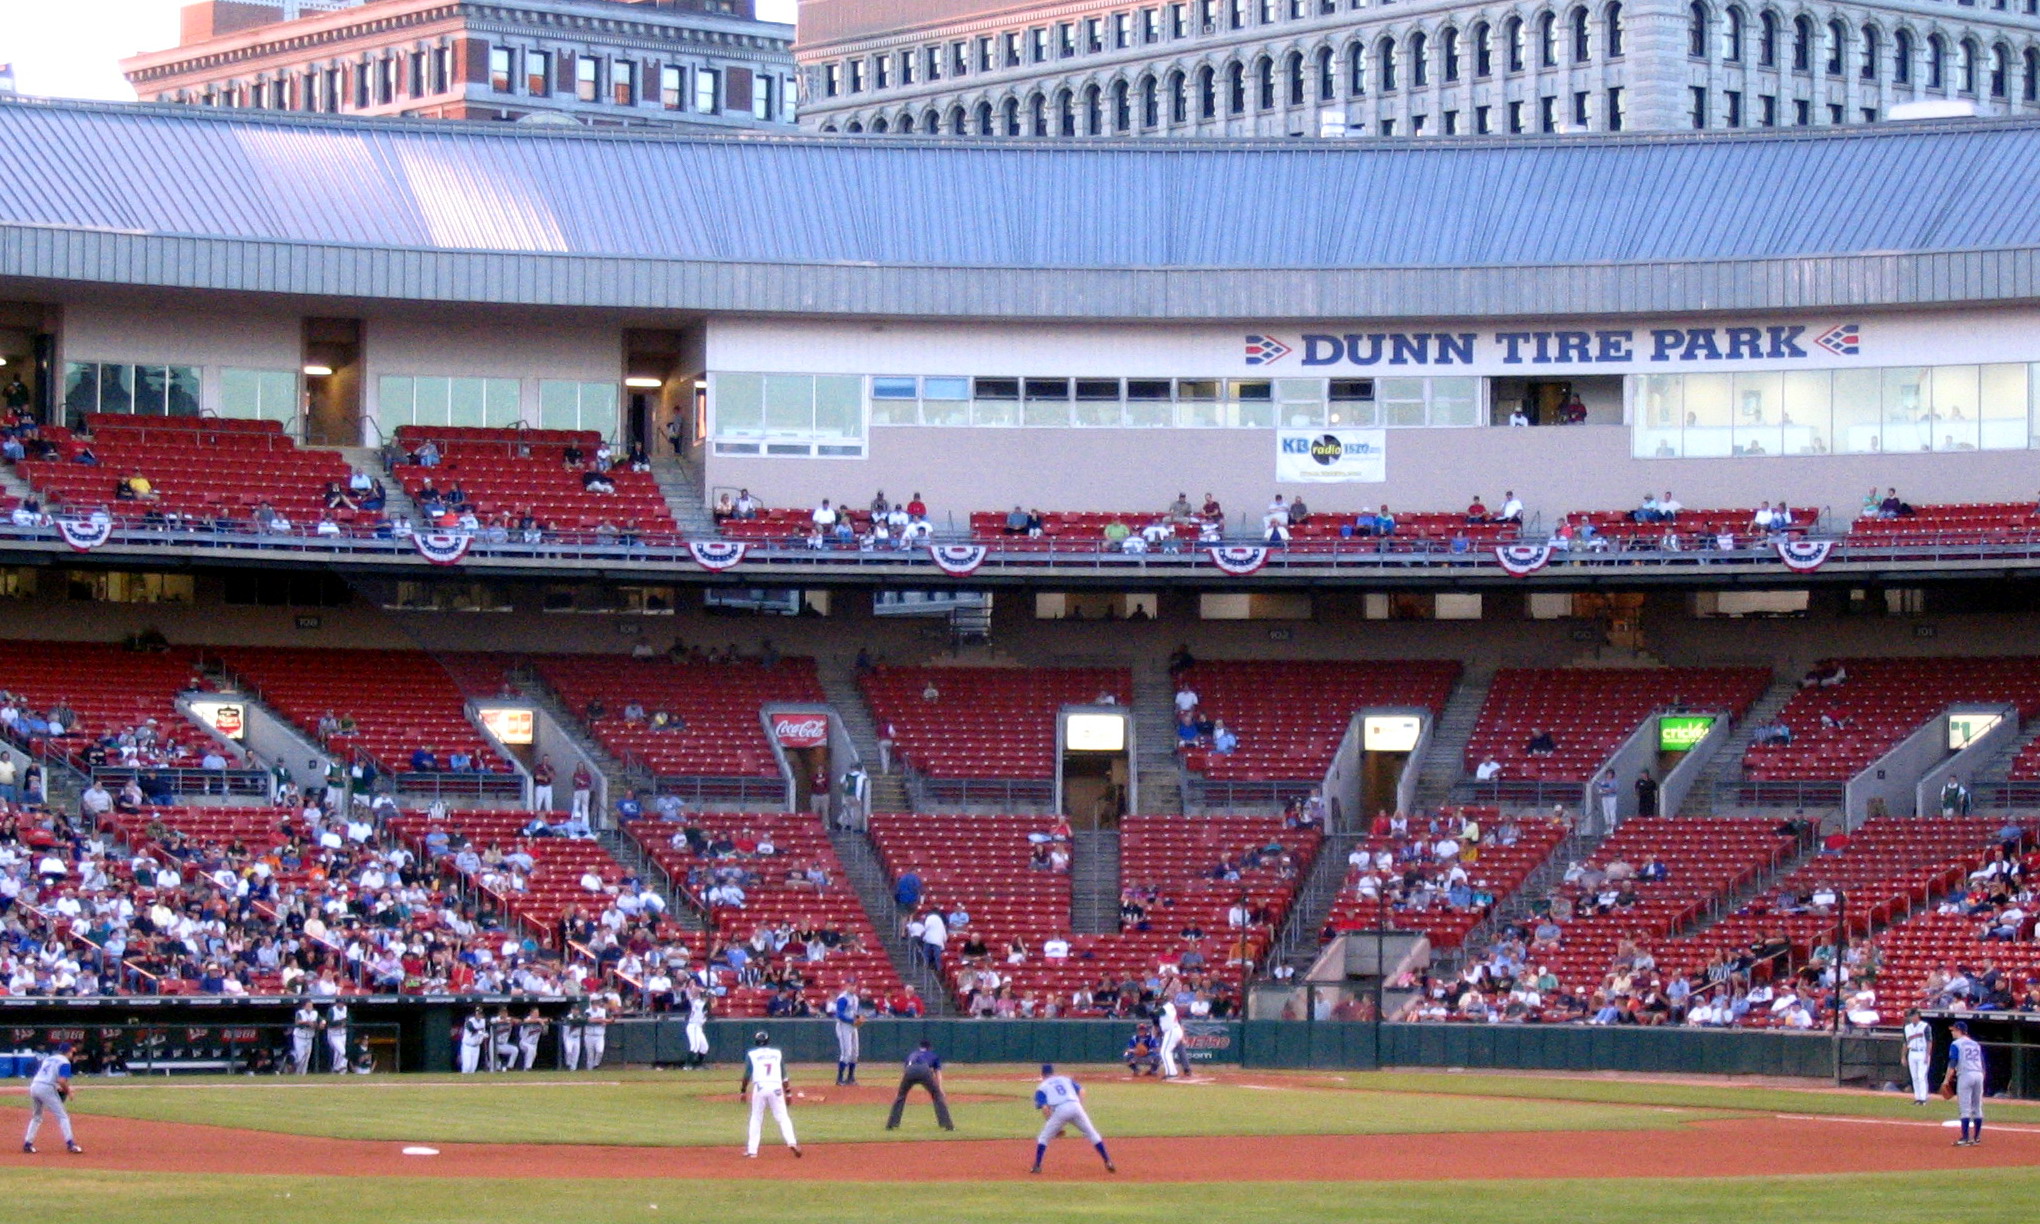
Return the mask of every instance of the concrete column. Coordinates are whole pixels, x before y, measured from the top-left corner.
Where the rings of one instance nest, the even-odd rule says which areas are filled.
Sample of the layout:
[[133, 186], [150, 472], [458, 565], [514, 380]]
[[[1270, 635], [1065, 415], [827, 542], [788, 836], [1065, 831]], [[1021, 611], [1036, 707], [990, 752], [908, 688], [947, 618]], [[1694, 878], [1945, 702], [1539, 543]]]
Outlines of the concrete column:
[[[1689, 129], [1689, 85], [1692, 75], [1688, 54], [1689, 9], [1684, 0], [1629, 0], [1624, 4], [1625, 50], [1624, 129], [1637, 131]], [[1710, 116], [1719, 108], [1711, 105]]]

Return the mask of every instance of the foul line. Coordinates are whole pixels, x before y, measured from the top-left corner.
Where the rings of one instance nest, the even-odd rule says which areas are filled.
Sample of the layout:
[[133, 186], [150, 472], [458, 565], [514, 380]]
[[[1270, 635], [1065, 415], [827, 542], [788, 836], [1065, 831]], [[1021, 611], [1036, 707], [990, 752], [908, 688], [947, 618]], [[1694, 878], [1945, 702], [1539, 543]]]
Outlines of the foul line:
[[[1779, 1120], [1839, 1123], [1939, 1129], [1951, 1127], [1956, 1124], [1954, 1119], [1936, 1120], [1887, 1119], [1834, 1115], [1798, 1115], [1776, 1114], [1775, 1118]], [[2040, 1126], [2011, 1123], [1989, 1123], [1989, 1131], [1998, 1132], [2040, 1134]]]

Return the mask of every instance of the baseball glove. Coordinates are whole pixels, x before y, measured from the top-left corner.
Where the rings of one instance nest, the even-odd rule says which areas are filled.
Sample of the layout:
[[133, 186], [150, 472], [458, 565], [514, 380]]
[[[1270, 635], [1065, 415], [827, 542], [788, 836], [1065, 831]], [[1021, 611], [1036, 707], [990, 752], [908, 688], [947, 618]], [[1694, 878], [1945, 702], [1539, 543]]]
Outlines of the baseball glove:
[[56, 1088], [60, 1099], [68, 1100], [71, 1095], [71, 1090], [68, 1086], [60, 1085]]
[[1956, 1095], [1956, 1087], [1952, 1081], [1944, 1081], [1940, 1089], [1940, 1097], [1945, 1100], [1952, 1100]]

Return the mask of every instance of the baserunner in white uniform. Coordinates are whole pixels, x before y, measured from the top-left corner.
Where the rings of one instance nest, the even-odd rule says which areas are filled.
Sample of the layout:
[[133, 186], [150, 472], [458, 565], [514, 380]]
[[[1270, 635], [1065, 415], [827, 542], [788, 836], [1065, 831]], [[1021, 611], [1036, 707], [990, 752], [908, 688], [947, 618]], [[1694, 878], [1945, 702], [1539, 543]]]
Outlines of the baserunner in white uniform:
[[1039, 1174], [1048, 1143], [1060, 1135], [1066, 1127], [1074, 1126], [1092, 1142], [1108, 1172], [1117, 1172], [1102, 1136], [1090, 1119], [1084, 1106], [1082, 1087], [1069, 1077], [1057, 1074], [1052, 1064], [1044, 1064], [1041, 1068], [1042, 1079], [1034, 1095], [1034, 1102], [1046, 1120], [1038, 1136], [1031, 1173]]
[[1930, 1092], [1929, 1066], [1931, 1049], [1931, 1030], [1916, 1008], [1908, 1010], [1902, 1032], [1907, 1066], [1915, 1105], [1923, 1106], [1928, 1103]]
[[1177, 1007], [1173, 1000], [1165, 1000], [1160, 1011], [1161, 1040], [1159, 1053], [1164, 1079], [1175, 1079], [1185, 1073], [1179, 1052], [1184, 1035], [1184, 1031]]
[[31, 1113], [22, 1147], [23, 1153], [34, 1154], [34, 1142], [46, 1114], [54, 1116], [60, 1128], [68, 1152], [82, 1154], [83, 1148], [75, 1142], [72, 1124], [65, 1104], [71, 1092], [71, 1043], [60, 1042], [40, 1062], [30, 1085]]
[[746, 1157], [756, 1158], [761, 1137], [763, 1116], [769, 1108], [785, 1141], [795, 1158], [802, 1156], [786, 1105], [786, 1096], [789, 1086], [782, 1052], [771, 1046], [769, 1034], [761, 1030], [754, 1035], [754, 1048], [746, 1053], [744, 1075], [739, 1087], [740, 1096], [749, 1091], [750, 1113]]
[[1956, 1096], [1961, 1134], [1955, 1146], [1975, 1146], [1980, 1144], [1983, 1127], [1983, 1103], [1986, 1079], [1986, 1065], [1983, 1047], [1971, 1037], [1965, 1021], [1957, 1020], [1950, 1025], [1953, 1036], [1948, 1056], [1944, 1087], [1952, 1084]]

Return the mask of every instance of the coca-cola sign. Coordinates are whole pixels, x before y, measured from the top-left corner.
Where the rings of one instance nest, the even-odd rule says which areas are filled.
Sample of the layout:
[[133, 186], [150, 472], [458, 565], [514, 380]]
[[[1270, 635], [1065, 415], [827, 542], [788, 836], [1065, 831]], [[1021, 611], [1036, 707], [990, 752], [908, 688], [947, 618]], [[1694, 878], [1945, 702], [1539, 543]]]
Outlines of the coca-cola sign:
[[826, 745], [829, 737], [829, 719], [826, 713], [803, 712], [774, 714], [772, 722], [774, 736], [781, 746], [789, 748], [812, 748]]

